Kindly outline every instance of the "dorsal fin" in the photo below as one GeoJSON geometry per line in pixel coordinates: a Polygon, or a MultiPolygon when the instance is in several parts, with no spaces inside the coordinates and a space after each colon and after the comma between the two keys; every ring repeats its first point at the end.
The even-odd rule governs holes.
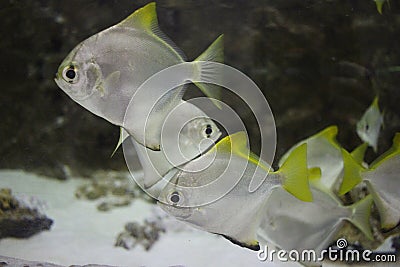
{"type": "Polygon", "coordinates": [[[261,161],[259,157],[250,151],[248,145],[248,140],[245,131],[241,131],[228,136],[227,136],[219,141],[214,148],[219,152],[226,153],[232,153],[243,158],[256,165],[257,165],[263,169],[268,172],[270,170],[270,166],[268,166],[261,161]]]}
{"type": "Polygon", "coordinates": [[[137,29],[141,29],[146,31],[153,32],[153,28],[157,27],[158,29],[158,21],[156,13],[156,2],[152,2],[137,10],[117,25],[124,27],[129,27],[137,29]]]}
{"type": "Polygon", "coordinates": [[[341,185],[338,192],[340,196],[343,195],[348,192],[352,189],[358,184],[362,181],[361,172],[361,171],[366,170],[363,166],[354,159],[349,152],[342,148],[342,154],[344,167],[343,171],[344,171],[341,185]]]}
{"type": "Polygon", "coordinates": [[[159,38],[161,42],[165,43],[168,46],[180,57],[185,61],[186,57],[182,51],[175,45],[173,41],[164,34],[159,28],[158,24],[158,20],[156,12],[156,2],[152,2],[137,10],[125,19],[118,24],[118,26],[139,29],[144,31],[159,38]]]}
{"type": "Polygon", "coordinates": [[[228,153],[236,153],[234,154],[241,153],[238,151],[242,151],[243,154],[245,152],[244,151],[248,153],[247,139],[246,134],[243,130],[239,132],[235,133],[225,137],[218,142],[215,147],[219,152],[228,153]]]}
{"type": "Polygon", "coordinates": [[[336,137],[338,133],[338,127],[335,125],[333,125],[326,128],[314,136],[317,137],[323,137],[328,140],[331,144],[339,148],[341,147],[336,139],[336,137]]]}
{"type": "Polygon", "coordinates": [[[364,143],[355,148],[351,153],[351,155],[357,163],[362,164],[364,162],[364,158],[366,150],[368,147],[369,146],[368,143],[364,142],[364,143]]]}
{"type": "Polygon", "coordinates": [[[395,134],[395,135],[392,142],[392,146],[385,152],[376,159],[370,164],[370,169],[374,169],[386,160],[390,158],[399,154],[400,154],[400,132],[399,132],[395,134]]]}
{"type": "Polygon", "coordinates": [[[314,136],[323,136],[328,139],[330,140],[336,138],[338,131],[338,127],[335,125],[333,125],[326,128],[314,136]]]}

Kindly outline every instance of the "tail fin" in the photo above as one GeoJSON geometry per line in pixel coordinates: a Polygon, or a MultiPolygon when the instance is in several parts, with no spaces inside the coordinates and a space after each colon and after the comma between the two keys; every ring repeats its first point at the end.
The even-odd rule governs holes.
{"type": "Polygon", "coordinates": [[[371,212],[371,209],[373,201],[372,195],[368,195],[368,196],[356,203],[348,207],[352,209],[352,215],[350,219],[349,217],[350,222],[354,224],[361,232],[363,232],[368,239],[373,240],[373,236],[369,220],[371,212]]]}
{"type": "Polygon", "coordinates": [[[120,134],[118,142],[114,150],[111,155],[112,158],[118,149],[122,144],[129,136],[129,135],[121,126],[120,129],[120,134]]]}
{"type": "Polygon", "coordinates": [[[344,165],[344,171],[342,183],[340,186],[339,191],[339,195],[343,195],[351,190],[351,189],[362,181],[362,179],[360,175],[361,171],[365,169],[351,156],[351,154],[344,149],[342,149],[342,154],[344,165]]]}
{"type": "MultiPolygon", "coordinates": [[[[223,35],[221,35],[197,58],[196,58],[194,62],[199,61],[207,61],[218,62],[222,63],[224,60],[223,37],[223,35]]],[[[214,99],[221,99],[221,88],[215,84],[207,83],[203,83],[195,82],[196,86],[200,88],[203,93],[208,97],[210,97],[214,104],[219,108],[221,108],[221,104],[214,99]]],[[[218,69],[207,68],[207,65],[201,64],[200,75],[202,81],[209,80],[203,76],[210,75],[219,75],[220,70],[218,69]]]]}
{"type": "Polygon", "coordinates": [[[307,144],[305,143],[293,150],[281,167],[277,172],[283,175],[283,188],[290,193],[299,199],[303,201],[310,202],[313,200],[311,190],[310,190],[308,178],[309,172],[307,165],[307,144]]]}
{"type": "Polygon", "coordinates": [[[363,143],[354,149],[351,153],[351,155],[357,163],[361,164],[363,163],[366,150],[368,147],[368,143],[363,143]]]}

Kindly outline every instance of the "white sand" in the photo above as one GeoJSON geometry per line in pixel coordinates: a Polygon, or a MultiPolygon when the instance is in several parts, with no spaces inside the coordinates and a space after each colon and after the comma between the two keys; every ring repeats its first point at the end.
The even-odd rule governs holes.
{"type": "Polygon", "coordinates": [[[149,251],[145,251],[140,245],[129,251],[114,246],[115,238],[123,229],[126,222],[131,221],[141,222],[146,218],[154,216],[152,209],[156,206],[140,200],[135,200],[131,206],[115,209],[109,212],[98,212],[94,202],[79,200],[74,197],[74,192],[77,186],[85,182],[83,179],[73,179],[63,182],[41,177],[20,171],[14,171],[2,170],[0,174],[0,188],[12,188],[13,194],[26,198],[32,196],[46,203],[45,214],[55,221],[50,231],[42,232],[28,239],[19,239],[9,238],[0,240],[0,255],[38,261],[44,261],[68,266],[72,264],[87,264],[92,263],[99,264],[125,266],[169,266],[173,265],[200,266],[298,266],[294,264],[260,262],[257,258],[257,253],[232,244],[223,238],[206,232],[190,229],[179,231],[168,230],[149,251]]]}

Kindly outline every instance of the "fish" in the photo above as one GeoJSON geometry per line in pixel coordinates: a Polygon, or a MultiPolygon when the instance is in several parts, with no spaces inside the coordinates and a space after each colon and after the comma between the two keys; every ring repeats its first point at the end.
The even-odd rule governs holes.
{"type": "Polygon", "coordinates": [[[222,134],[220,130],[213,120],[208,117],[202,110],[193,104],[182,100],[181,104],[170,115],[165,122],[166,124],[173,125],[173,128],[179,130],[177,133],[171,132],[166,133],[163,143],[171,149],[158,151],[154,151],[141,145],[122,128],[121,129],[120,143],[124,142],[128,137],[132,146],[127,146],[123,149],[135,149],[140,163],[142,167],[144,176],[141,185],[146,191],[157,183],[170,171],[174,168],[182,165],[195,158],[208,149],[212,147],[222,134]]]}
{"type": "Polygon", "coordinates": [[[296,250],[300,253],[305,250],[313,250],[319,255],[323,249],[326,249],[333,240],[342,227],[345,220],[349,221],[354,225],[370,239],[373,238],[369,221],[372,203],[372,199],[371,195],[350,206],[343,206],[338,197],[333,197],[330,193],[311,187],[313,198],[313,202],[305,202],[301,201],[281,188],[273,191],[269,197],[263,210],[264,215],[257,232],[257,237],[263,245],[271,244],[279,248],[287,251],[296,250]]]}
{"type": "Polygon", "coordinates": [[[381,128],[383,124],[383,114],[380,112],[378,102],[380,98],[376,97],[375,98],[369,108],[365,112],[360,120],[357,124],[356,129],[357,127],[357,133],[360,139],[364,142],[366,142],[373,148],[374,152],[377,152],[378,144],[378,139],[381,128]]]}
{"type": "MultiPolygon", "coordinates": [[[[166,35],[159,29],[156,11],[156,4],[152,2],[137,10],[121,22],[90,37],[79,44],[72,50],[59,66],[55,79],[56,84],[70,97],[76,102],[94,114],[118,126],[123,127],[132,135],[129,125],[124,124],[125,113],[132,98],[143,83],[150,77],[162,70],[174,65],[186,62],[186,57],[166,35]]],[[[223,34],[212,43],[210,47],[191,63],[197,71],[196,75],[201,75],[202,69],[198,62],[209,61],[223,62],[223,34]]],[[[221,93],[220,88],[211,84],[197,83],[198,87],[209,97],[213,99],[219,99],[221,93]]],[[[187,87],[183,85],[164,98],[164,103],[169,103],[174,100],[172,108],[180,103],[181,98],[187,87]]],[[[159,135],[156,135],[154,143],[148,145],[149,149],[160,150],[159,135]]],[[[160,96],[166,92],[160,91],[160,96]]]]}
{"type": "Polygon", "coordinates": [[[263,207],[271,192],[277,188],[283,188],[303,201],[313,201],[308,183],[308,172],[306,158],[306,144],[300,146],[293,151],[279,170],[274,171],[265,163],[249,151],[248,144],[245,132],[237,132],[222,139],[208,152],[185,165],[185,170],[178,171],[160,193],[159,204],[163,210],[178,219],[205,231],[223,236],[235,244],[254,250],[259,250],[259,244],[256,235],[256,231],[261,220],[263,207]],[[267,176],[262,185],[251,193],[248,189],[253,176],[262,177],[267,176]],[[204,169],[197,171],[204,162],[208,162],[211,158],[211,163],[204,169]]]}
{"type": "Polygon", "coordinates": [[[357,185],[364,182],[368,190],[373,197],[376,206],[380,215],[381,227],[386,230],[394,228],[400,221],[400,179],[399,175],[400,157],[400,133],[396,133],[393,139],[392,147],[375,160],[367,167],[364,166],[355,160],[349,152],[342,148],[342,152],[344,163],[344,171],[343,180],[339,189],[339,194],[343,195],[350,191],[357,185]]]}
{"type": "Polygon", "coordinates": [[[337,183],[341,176],[343,169],[343,162],[342,158],[341,147],[336,138],[338,131],[338,127],[334,125],[328,127],[304,140],[300,141],[287,151],[281,158],[278,164],[281,167],[283,164],[294,149],[303,144],[307,143],[307,160],[308,168],[320,168],[321,172],[321,177],[318,181],[324,185],[329,190],[333,193],[337,191],[337,183]]]}
{"type": "Polygon", "coordinates": [[[377,11],[380,12],[378,13],[382,15],[383,7],[383,5],[387,2],[390,9],[390,4],[389,0],[374,0],[374,1],[376,5],[377,11]]]}

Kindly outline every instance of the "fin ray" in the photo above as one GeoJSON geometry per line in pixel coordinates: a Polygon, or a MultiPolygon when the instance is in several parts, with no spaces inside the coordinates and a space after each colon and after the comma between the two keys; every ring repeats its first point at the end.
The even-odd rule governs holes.
{"type": "Polygon", "coordinates": [[[311,202],[313,198],[312,197],[312,193],[309,186],[308,175],[309,171],[307,165],[307,144],[305,143],[293,150],[281,167],[277,172],[284,175],[283,184],[283,188],[290,193],[302,201],[311,202]]]}
{"type": "MultiPolygon", "coordinates": [[[[209,61],[222,63],[224,60],[223,35],[220,35],[200,56],[193,61],[196,65],[196,61],[209,61]]],[[[210,97],[214,104],[219,108],[221,108],[221,104],[214,99],[221,100],[221,88],[217,85],[211,83],[201,82],[203,83],[198,82],[194,82],[197,87],[199,87],[202,92],[208,97],[210,97]]],[[[217,76],[221,74],[221,71],[217,69],[207,68],[207,64],[197,64],[200,68],[198,71],[200,76],[200,80],[203,81],[211,80],[215,80],[215,78],[207,78],[207,75],[217,76]]]]}
{"type": "Polygon", "coordinates": [[[372,202],[373,204],[373,199],[371,195],[368,195],[368,196],[356,203],[350,206],[348,206],[352,208],[352,215],[350,219],[350,220],[368,239],[373,240],[373,236],[369,220],[371,212],[372,202]]]}

